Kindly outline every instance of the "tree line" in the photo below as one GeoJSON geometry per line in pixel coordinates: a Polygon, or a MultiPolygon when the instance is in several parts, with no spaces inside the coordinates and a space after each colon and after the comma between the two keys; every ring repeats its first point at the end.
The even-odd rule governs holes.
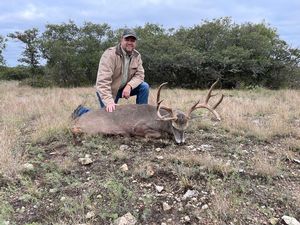
{"type": "MultiPolygon", "coordinates": [[[[246,88],[257,87],[278,88],[287,87],[300,88],[300,71],[299,67],[300,49],[291,47],[280,38],[276,30],[265,23],[250,23],[236,24],[231,19],[226,17],[203,22],[192,27],[166,28],[160,25],[147,23],[143,26],[138,26],[134,28],[138,36],[138,43],[137,50],[141,53],[146,76],[145,80],[154,86],[168,80],[170,86],[192,88],[206,88],[216,79],[221,78],[223,88],[246,88]]],[[[22,32],[11,33],[4,37],[0,36],[0,79],[17,79],[33,86],[47,86],[51,85],[69,87],[95,84],[99,60],[103,52],[108,48],[117,44],[121,36],[122,28],[113,30],[108,24],[98,24],[86,22],[80,27],[72,21],[60,24],[47,24],[43,33],[36,28],[29,29],[22,32]],[[5,60],[2,54],[6,46],[7,37],[24,43],[24,50],[18,61],[23,65],[12,68],[5,66],[5,60]]]]}

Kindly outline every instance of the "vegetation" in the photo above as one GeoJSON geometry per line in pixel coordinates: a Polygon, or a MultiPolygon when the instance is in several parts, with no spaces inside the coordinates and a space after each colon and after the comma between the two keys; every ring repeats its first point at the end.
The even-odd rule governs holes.
{"type": "MultiPolygon", "coordinates": [[[[285,215],[292,216],[299,220],[300,211],[299,166],[296,160],[300,160],[300,108],[300,90],[273,90],[258,88],[247,90],[221,90],[226,96],[218,109],[223,121],[219,122],[212,121],[210,113],[200,110],[196,111],[199,117],[191,122],[185,145],[176,145],[173,140],[164,139],[152,140],[125,137],[85,136],[79,145],[75,144],[69,130],[71,123],[70,114],[77,105],[84,102],[92,108],[99,108],[92,88],[43,88],[35,89],[15,81],[0,81],[1,117],[0,150],[0,224],[110,224],[117,218],[129,212],[138,220],[137,224],[248,224],[267,224],[285,215]],[[186,199],[182,198],[188,190],[198,191],[196,196],[186,199]],[[87,165],[80,163],[80,158],[88,157],[93,161],[87,165]],[[167,203],[171,208],[165,211],[162,203],[167,203]],[[128,165],[128,170],[121,169],[124,164],[128,165]],[[156,186],[162,186],[163,190],[159,192],[156,186]]],[[[201,96],[203,97],[207,90],[191,90],[175,88],[163,90],[162,96],[166,105],[186,110],[201,96]]],[[[156,100],[156,89],[151,89],[150,101],[152,105],[156,100]]]]}
{"type": "MultiPolygon", "coordinates": [[[[284,40],[280,39],[275,29],[264,23],[252,23],[236,24],[229,18],[221,18],[208,21],[204,21],[200,24],[193,27],[174,29],[175,28],[166,29],[162,26],[154,24],[146,24],[135,28],[139,38],[138,49],[141,53],[146,74],[146,80],[153,85],[158,84],[162,81],[168,81],[171,86],[177,87],[204,88],[217,78],[221,78],[223,88],[242,88],[265,87],[274,89],[285,87],[300,87],[300,71],[299,67],[300,49],[290,47],[284,40]]],[[[96,24],[87,22],[80,26],[71,21],[67,23],[46,25],[45,31],[40,34],[36,28],[27,30],[22,33],[18,32],[7,35],[11,38],[17,39],[25,44],[25,49],[19,61],[28,66],[31,74],[31,78],[40,77],[28,83],[34,86],[36,81],[40,87],[44,81],[44,86],[52,85],[61,86],[73,86],[94,85],[100,57],[105,49],[118,43],[122,29],[112,30],[108,24],[96,24]],[[41,68],[39,63],[42,58],[46,64],[41,68]]],[[[10,70],[5,73],[18,78],[10,70]]],[[[0,77],[6,79],[7,75],[0,77]]]]}

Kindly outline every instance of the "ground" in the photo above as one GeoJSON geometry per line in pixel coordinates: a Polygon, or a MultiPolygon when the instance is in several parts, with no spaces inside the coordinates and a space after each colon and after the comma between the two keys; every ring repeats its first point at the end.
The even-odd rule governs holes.
{"type": "Polygon", "coordinates": [[[110,224],[117,218],[129,212],[138,220],[137,224],[267,224],[277,220],[279,224],[283,224],[279,219],[285,214],[300,219],[300,164],[293,160],[300,157],[299,148],[289,149],[294,153],[292,158],[281,153],[284,137],[279,137],[267,142],[251,137],[235,135],[215,125],[210,127],[193,127],[188,130],[186,144],[176,145],[173,140],[167,139],[150,140],[139,138],[108,136],[82,137],[81,142],[75,144],[71,134],[67,131],[55,135],[46,140],[35,143],[22,144],[23,150],[33,168],[25,168],[20,175],[13,179],[3,175],[0,179],[2,199],[2,211],[6,210],[10,216],[2,219],[10,224],[110,224]],[[196,194],[187,198],[182,197],[189,190],[193,190],[196,194]],[[82,158],[88,158],[92,161],[84,165],[82,158]],[[119,167],[126,164],[129,170],[123,170],[119,167]],[[162,186],[163,190],[159,192],[156,186],[162,186]],[[167,204],[170,208],[163,208],[163,204],[167,204]]]}

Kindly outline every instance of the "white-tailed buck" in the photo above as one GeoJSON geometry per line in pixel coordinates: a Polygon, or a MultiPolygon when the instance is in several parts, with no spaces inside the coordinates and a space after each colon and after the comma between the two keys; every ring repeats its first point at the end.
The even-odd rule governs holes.
{"type": "Polygon", "coordinates": [[[94,111],[90,111],[75,119],[72,131],[74,135],[81,134],[109,134],[129,136],[140,136],[148,138],[159,138],[165,136],[165,134],[173,134],[174,138],[177,143],[185,143],[185,137],[184,133],[187,128],[192,117],[192,112],[197,109],[204,108],[208,110],[214,114],[218,120],[220,120],[220,116],[215,110],[222,101],[223,99],[223,94],[215,105],[211,106],[207,103],[212,96],[212,91],[218,81],[218,79],[210,88],[204,102],[200,104],[200,100],[198,101],[185,113],[179,110],[160,105],[163,100],[160,100],[160,95],[161,89],[166,83],[160,84],[157,94],[156,106],[147,104],[141,105],[136,104],[118,105],[116,110],[113,112],[106,112],[104,108],[94,111]]]}

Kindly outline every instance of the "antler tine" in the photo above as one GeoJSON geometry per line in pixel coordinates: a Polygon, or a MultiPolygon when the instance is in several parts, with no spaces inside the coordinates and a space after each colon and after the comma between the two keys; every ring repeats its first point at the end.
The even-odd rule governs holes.
{"type": "Polygon", "coordinates": [[[163,86],[164,86],[169,82],[165,82],[161,84],[158,89],[157,95],[157,99],[156,102],[158,106],[160,99],[160,92],[163,86]]]}
{"type": "Polygon", "coordinates": [[[217,107],[222,101],[224,97],[224,96],[222,93],[221,96],[217,103],[212,107],[212,109],[216,109],[217,107]]]}
{"type": "Polygon", "coordinates": [[[161,105],[161,104],[163,100],[162,100],[158,102],[157,109],[157,116],[158,116],[160,120],[167,121],[176,119],[177,118],[173,116],[173,110],[170,108],[164,107],[164,109],[170,112],[173,117],[162,116],[160,113],[161,105]]]}
{"type": "Polygon", "coordinates": [[[206,97],[205,102],[207,104],[209,99],[214,95],[211,95],[211,93],[214,88],[219,81],[219,77],[212,85],[209,90],[206,97]]]}
{"type": "Polygon", "coordinates": [[[218,120],[222,120],[221,119],[219,115],[215,110],[220,103],[222,102],[224,96],[222,93],[221,97],[216,104],[212,107],[208,104],[209,99],[213,96],[216,96],[211,94],[211,93],[214,88],[219,81],[219,78],[217,81],[213,83],[213,84],[210,88],[206,96],[205,102],[200,104],[199,105],[200,101],[199,99],[190,109],[187,114],[187,117],[190,118],[192,112],[196,109],[201,108],[205,108],[207,109],[215,115],[218,120]]]}

